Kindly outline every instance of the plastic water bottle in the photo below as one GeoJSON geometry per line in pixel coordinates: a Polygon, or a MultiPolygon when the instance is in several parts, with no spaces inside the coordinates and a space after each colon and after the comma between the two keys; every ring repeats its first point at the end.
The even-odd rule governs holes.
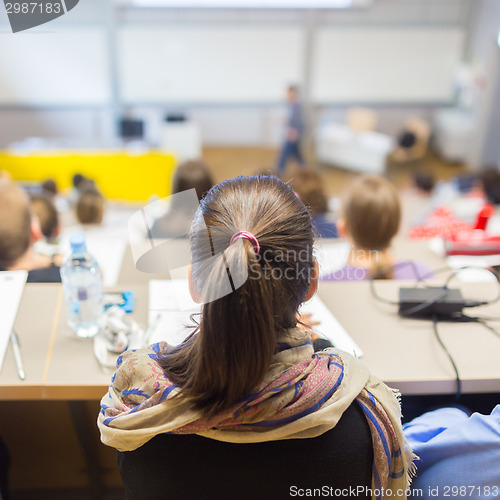
{"type": "Polygon", "coordinates": [[[98,321],[104,310],[103,305],[103,296],[100,272],[97,261],[87,251],[85,237],[81,232],[71,236],[70,240],[71,250],[70,254],[66,256],[61,267],[61,275],[67,309],[69,325],[78,337],[85,338],[93,337],[99,330],[98,321]]]}

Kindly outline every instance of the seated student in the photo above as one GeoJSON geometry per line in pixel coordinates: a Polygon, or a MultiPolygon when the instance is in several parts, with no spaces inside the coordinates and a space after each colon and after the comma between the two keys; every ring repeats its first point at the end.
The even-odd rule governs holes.
{"type": "Polygon", "coordinates": [[[394,185],[384,178],[371,175],[362,175],[353,180],[345,191],[342,203],[341,216],[337,223],[339,233],[352,243],[347,265],[324,278],[328,280],[363,280],[373,277],[379,279],[415,279],[421,277],[429,277],[430,271],[427,267],[417,263],[411,265],[404,263],[395,263],[389,248],[399,229],[401,218],[401,206],[398,193],[394,185]]]}
{"type": "MultiPolygon", "coordinates": [[[[201,161],[189,161],[179,165],[174,174],[172,186],[172,194],[181,193],[191,189],[195,189],[199,201],[212,187],[213,183],[212,177],[206,164],[201,161]]],[[[151,229],[151,236],[154,238],[167,238],[171,236],[177,236],[182,234],[187,235],[193,214],[184,207],[181,203],[176,203],[175,197],[173,202],[166,213],[155,221],[151,229]]]]}
{"type": "Polygon", "coordinates": [[[337,227],[332,216],[328,211],[328,201],[323,189],[323,185],[320,175],[312,170],[308,169],[296,172],[291,180],[292,186],[305,205],[310,209],[314,227],[317,237],[330,238],[337,238],[337,227]]]}
{"type": "Polygon", "coordinates": [[[41,187],[41,195],[49,199],[53,204],[58,212],[63,213],[67,212],[70,207],[70,203],[67,197],[61,194],[58,188],[56,181],[52,178],[48,178],[42,182],[41,187]]]}
{"type": "Polygon", "coordinates": [[[95,187],[88,187],[80,191],[75,207],[76,218],[80,224],[87,225],[100,225],[102,222],[104,214],[104,207],[105,203],[104,198],[100,191],[95,187]]]}
{"type": "Polygon", "coordinates": [[[72,187],[68,194],[68,199],[69,203],[73,206],[76,202],[80,193],[80,191],[86,183],[87,180],[85,176],[79,173],[75,173],[72,178],[72,187]]]}
{"type": "Polygon", "coordinates": [[[35,196],[31,198],[31,207],[34,214],[38,219],[41,231],[47,242],[52,243],[56,241],[60,233],[59,215],[52,201],[47,196],[35,196]]]}
{"type": "Polygon", "coordinates": [[[0,214],[9,214],[9,217],[0,217],[0,270],[28,270],[28,282],[61,282],[59,268],[51,257],[36,255],[34,251],[34,242],[41,238],[41,233],[37,219],[32,216],[29,199],[26,193],[14,184],[0,183],[0,214]]]}
{"type": "Polygon", "coordinates": [[[479,175],[479,179],[480,187],[485,196],[486,200],[495,205],[500,205],[500,172],[498,167],[485,167],[479,175]]]}
{"type": "Polygon", "coordinates": [[[309,334],[297,327],[297,311],[301,303],[311,298],[317,289],[317,266],[313,254],[314,237],[310,214],[291,187],[274,177],[239,177],[218,184],[205,195],[194,218],[190,233],[192,259],[189,283],[193,299],[204,303],[198,325],[191,335],[178,347],[160,343],[149,348],[126,352],[118,359],[118,369],[102,402],[98,421],[102,442],[119,450],[119,464],[128,500],[175,498],[289,498],[292,487],[308,488],[332,485],[336,488],[361,487],[359,498],[371,498],[371,486],[404,490],[409,483],[413,456],[403,437],[399,404],[394,392],[370,374],[356,358],[334,349],[314,353],[309,334]]]}
{"type": "Polygon", "coordinates": [[[44,181],[43,181],[41,185],[42,195],[43,195],[53,200],[54,200],[58,193],[58,189],[57,184],[54,179],[50,178],[49,178],[44,181]]]}
{"type": "Polygon", "coordinates": [[[455,407],[443,408],[428,412],[405,424],[404,431],[409,443],[419,457],[417,475],[412,486],[416,496],[423,499],[453,497],[465,497],[477,499],[500,499],[500,405],[496,405],[490,415],[475,413],[470,416],[463,410],[455,407]]]}
{"type": "Polygon", "coordinates": [[[500,173],[496,167],[484,167],[478,175],[464,175],[453,178],[448,181],[441,181],[436,186],[433,197],[432,208],[447,207],[455,217],[473,225],[479,212],[487,202],[496,205],[500,204],[500,173]]]}
{"type": "Polygon", "coordinates": [[[61,261],[59,241],[59,237],[61,230],[59,219],[59,214],[52,200],[45,195],[31,196],[31,208],[34,215],[38,220],[43,237],[35,242],[34,249],[37,254],[52,256],[56,256],[57,261],[61,261]]]}
{"type": "Polygon", "coordinates": [[[435,185],[435,179],[433,175],[429,173],[423,172],[417,172],[413,175],[412,182],[413,186],[418,193],[423,196],[431,196],[435,185]]]}
{"type": "Polygon", "coordinates": [[[423,222],[428,214],[433,210],[433,195],[436,182],[434,176],[430,173],[418,170],[412,177],[409,186],[399,191],[402,205],[402,218],[400,231],[406,235],[414,226],[423,222]]]}

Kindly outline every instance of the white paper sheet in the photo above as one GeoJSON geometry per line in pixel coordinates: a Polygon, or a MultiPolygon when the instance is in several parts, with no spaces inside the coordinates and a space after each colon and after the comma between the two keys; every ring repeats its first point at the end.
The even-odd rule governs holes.
{"type": "Polygon", "coordinates": [[[334,242],[336,243],[320,244],[315,249],[315,255],[318,261],[319,269],[319,275],[320,279],[325,277],[343,268],[347,263],[350,250],[350,244],[347,242],[334,242]]]}
{"type": "Polygon", "coordinates": [[[87,237],[87,247],[89,252],[97,261],[103,273],[103,286],[108,287],[116,286],[122,265],[124,255],[126,247],[126,242],[124,241],[99,237],[87,237]]]}
{"type": "Polygon", "coordinates": [[[471,266],[471,269],[466,269],[457,273],[457,279],[462,282],[467,283],[492,283],[496,282],[496,278],[489,272],[479,268],[485,268],[491,266],[500,266],[500,255],[474,256],[464,256],[458,255],[456,256],[451,256],[446,259],[447,265],[452,269],[456,270],[464,267],[471,266]]]}
{"type": "Polygon", "coordinates": [[[311,314],[311,320],[320,322],[320,324],[312,327],[313,331],[321,337],[330,341],[334,347],[359,357],[363,356],[363,352],[319,297],[316,295],[311,299],[302,305],[299,311],[302,314],[311,314]]]}
{"type": "MultiPolygon", "coordinates": [[[[176,345],[182,342],[193,330],[186,326],[195,324],[190,319],[190,314],[201,312],[201,307],[192,300],[189,293],[187,280],[151,280],[149,284],[149,323],[153,329],[148,343],[155,343],[161,341],[165,341],[172,345],[176,345]]],[[[319,297],[315,296],[301,307],[300,312],[304,314],[311,313],[313,321],[320,321],[319,325],[312,327],[319,336],[329,340],[338,348],[361,358],[363,352],[329,310],[319,297]]]]}
{"type": "Polygon", "coordinates": [[[171,345],[178,345],[193,331],[186,326],[194,324],[190,319],[190,314],[201,313],[201,306],[193,301],[189,293],[188,281],[184,279],[177,280],[151,280],[149,283],[149,325],[154,329],[150,333],[149,343],[154,343],[162,341],[166,341],[171,345]]]}
{"type": "Polygon", "coordinates": [[[28,274],[26,271],[4,271],[0,273],[0,371],[2,368],[4,358],[20,302],[28,274]]]}

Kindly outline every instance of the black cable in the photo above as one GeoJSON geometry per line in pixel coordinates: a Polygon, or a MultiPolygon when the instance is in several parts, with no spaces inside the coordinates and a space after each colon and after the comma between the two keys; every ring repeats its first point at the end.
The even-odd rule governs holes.
{"type": "Polygon", "coordinates": [[[437,326],[438,322],[438,318],[434,315],[432,319],[433,321],[433,328],[436,338],[444,351],[448,357],[452,365],[455,372],[457,389],[456,388],[455,403],[457,403],[461,396],[461,381],[458,370],[455,363],[453,358],[446,347],[441,338],[439,334],[437,326]]]}
{"type": "MultiPolygon", "coordinates": [[[[400,316],[410,316],[422,311],[443,299],[448,295],[449,291],[447,287],[443,287],[443,293],[427,301],[417,305],[405,311],[400,311],[400,316]]],[[[372,295],[377,301],[391,305],[400,305],[399,300],[398,302],[389,300],[382,297],[378,294],[375,288],[374,282],[378,275],[386,274],[387,270],[380,270],[371,277],[370,282],[370,286],[372,295]]],[[[419,283],[423,281],[427,275],[431,276],[431,273],[427,273],[424,277],[421,276],[415,263],[411,261],[405,261],[395,265],[394,268],[410,265],[413,267],[416,278],[415,287],[419,283]]]]}
{"type": "Polygon", "coordinates": [[[377,301],[391,305],[399,305],[399,302],[389,300],[384,298],[379,295],[375,289],[374,281],[379,277],[387,273],[388,271],[407,266],[411,266],[417,279],[415,283],[417,284],[424,281],[428,277],[432,276],[432,272],[427,273],[422,277],[414,261],[404,261],[396,264],[390,268],[385,268],[380,270],[373,274],[370,278],[370,286],[372,295],[377,301]]]}
{"type": "Polygon", "coordinates": [[[377,294],[379,293],[376,292],[374,283],[375,279],[373,276],[370,280],[370,287],[373,298],[378,301],[384,303],[391,305],[395,305],[398,306],[399,304],[399,300],[398,302],[389,300],[382,297],[377,294]]]}
{"type": "MultiPolygon", "coordinates": [[[[500,276],[496,270],[491,267],[475,266],[471,265],[452,270],[448,266],[436,269],[429,272],[423,276],[419,275],[416,265],[412,262],[416,278],[415,287],[427,279],[434,277],[436,275],[447,271],[451,271],[443,286],[443,289],[447,289],[450,282],[461,272],[468,269],[476,269],[485,270],[494,276],[499,286],[498,289],[498,294],[495,298],[488,301],[484,301],[464,300],[464,307],[469,308],[494,304],[500,300],[500,276]]],[[[419,312],[429,306],[430,307],[444,298],[445,298],[446,294],[437,297],[420,309],[411,312],[410,314],[415,314],[415,312],[419,312]]]]}
{"type": "Polygon", "coordinates": [[[478,321],[478,320],[482,320],[486,321],[495,322],[500,321],[500,317],[494,317],[476,316],[470,316],[470,318],[471,318],[478,321]]]}
{"type": "MultiPolygon", "coordinates": [[[[385,268],[380,270],[373,274],[370,278],[370,287],[373,298],[378,301],[384,303],[391,305],[399,305],[399,302],[393,301],[382,297],[376,292],[374,281],[379,277],[385,274],[390,270],[396,269],[401,267],[410,266],[413,268],[416,277],[415,286],[423,281],[429,277],[432,277],[434,272],[432,270],[423,276],[421,276],[417,266],[414,261],[404,261],[396,264],[390,268],[385,268]]],[[[449,270],[448,266],[445,270],[449,270]]]]}
{"type": "MultiPolygon", "coordinates": [[[[451,271],[450,275],[446,280],[443,286],[443,293],[438,295],[434,298],[400,313],[401,316],[410,316],[427,308],[435,304],[446,297],[449,292],[448,285],[460,272],[466,269],[479,269],[486,270],[494,276],[499,286],[499,290],[498,294],[494,299],[487,301],[480,301],[464,300],[464,307],[475,307],[494,304],[500,300],[500,275],[492,267],[468,266],[451,271]]],[[[441,338],[437,327],[438,321],[438,317],[434,314],[432,318],[433,324],[433,330],[436,338],[449,359],[455,372],[457,390],[456,388],[455,402],[458,402],[461,396],[462,388],[462,384],[458,370],[454,360],[441,338]]],[[[473,317],[462,314],[452,318],[446,318],[458,322],[478,322],[500,338],[500,333],[494,328],[486,323],[489,321],[500,321],[500,318],[473,317]]],[[[400,264],[412,265],[416,276],[415,287],[426,279],[446,271],[450,271],[449,267],[438,269],[421,276],[416,266],[413,262],[402,263],[400,264]]],[[[373,298],[378,301],[387,304],[400,306],[399,302],[389,300],[382,297],[377,293],[374,283],[378,273],[377,273],[370,278],[370,287],[373,298]]],[[[379,271],[382,274],[387,271],[379,271]]]]}
{"type": "Polygon", "coordinates": [[[498,331],[490,325],[484,319],[484,318],[475,317],[471,317],[474,321],[482,325],[498,337],[500,338],[500,332],[498,331]]]}
{"type": "Polygon", "coordinates": [[[488,318],[474,316],[470,316],[462,314],[453,318],[452,317],[452,321],[457,322],[469,322],[478,323],[482,325],[489,330],[498,337],[500,338],[500,332],[496,329],[487,323],[488,318]]]}
{"type": "Polygon", "coordinates": [[[411,266],[417,279],[417,282],[419,282],[426,278],[431,272],[427,273],[424,277],[421,277],[418,267],[414,261],[403,261],[395,264],[391,266],[380,269],[372,275],[371,274],[370,279],[377,279],[382,276],[394,270],[402,267],[411,266]]]}
{"type": "Polygon", "coordinates": [[[447,287],[453,278],[454,278],[461,272],[468,269],[472,269],[485,270],[494,276],[499,286],[499,293],[495,298],[489,301],[477,301],[476,307],[480,305],[489,305],[495,303],[500,300],[500,274],[495,269],[490,266],[489,267],[469,265],[456,269],[452,269],[448,266],[443,267],[432,270],[422,276],[421,276],[415,263],[411,261],[407,261],[396,264],[395,268],[400,264],[412,265],[416,278],[415,284],[420,283],[439,274],[451,271],[449,276],[443,286],[443,289],[447,287]]]}
{"type": "MultiPolygon", "coordinates": [[[[452,271],[443,286],[443,294],[439,295],[430,301],[420,304],[409,310],[404,312],[403,316],[409,316],[422,311],[438,302],[446,297],[447,293],[448,285],[461,271],[468,269],[478,269],[485,270],[494,276],[498,284],[498,294],[494,299],[487,301],[480,301],[464,300],[464,307],[470,308],[494,304],[500,300],[500,276],[492,267],[470,266],[466,266],[452,271]]],[[[415,284],[415,288],[420,283],[429,278],[435,275],[446,271],[450,271],[449,267],[439,268],[422,276],[420,275],[414,262],[408,261],[396,264],[395,268],[405,265],[409,265],[413,266],[416,277],[415,284]]],[[[400,305],[399,302],[389,300],[382,297],[376,292],[374,281],[378,275],[386,274],[387,270],[381,270],[373,275],[370,279],[370,287],[373,298],[377,301],[391,305],[400,305]]]]}
{"type": "Polygon", "coordinates": [[[458,269],[452,271],[452,272],[446,281],[444,285],[446,288],[450,282],[462,271],[469,269],[476,269],[485,270],[492,274],[496,280],[499,286],[498,289],[498,294],[495,298],[488,301],[468,301],[469,305],[464,306],[467,307],[477,307],[481,306],[494,304],[500,300],[500,276],[492,267],[472,266],[465,266],[458,269]]]}

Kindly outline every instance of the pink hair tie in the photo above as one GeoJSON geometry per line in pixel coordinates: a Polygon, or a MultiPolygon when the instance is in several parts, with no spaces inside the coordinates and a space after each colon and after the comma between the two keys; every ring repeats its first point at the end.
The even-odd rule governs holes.
{"type": "Polygon", "coordinates": [[[260,250],[260,245],[257,239],[252,233],[245,231],[241,231],[239,232],[234,234],[230,240],[230,244],[234,243],[237,239],[245,239],[249,240],[252,244],[255,252],[257,254],[259,254],[260,250]]]}

